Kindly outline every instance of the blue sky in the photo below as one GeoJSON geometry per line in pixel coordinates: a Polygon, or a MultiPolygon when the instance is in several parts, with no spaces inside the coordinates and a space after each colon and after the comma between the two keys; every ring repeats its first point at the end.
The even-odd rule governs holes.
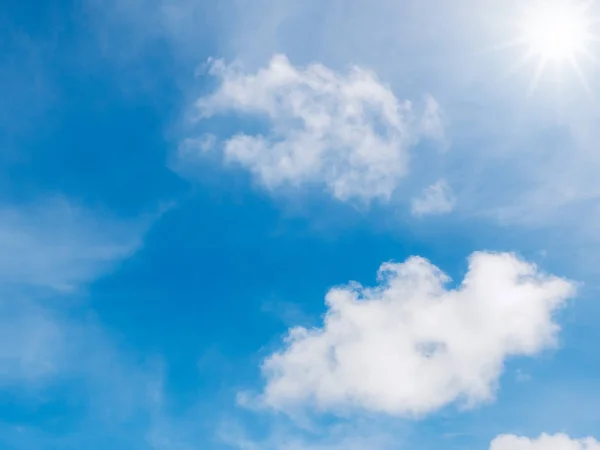
{"type": "Polygon", "coordinates": [[[435,449],[599,450],[600,361],[597,355],[599,217],[597,68],[589,56],[598,54],[596,35],[600,11],[574,1],[337,0],[332,2],[280,0],[58,0],[37,2],[0,1],[0,386],[0,449],[248,450],[435,449]]]}

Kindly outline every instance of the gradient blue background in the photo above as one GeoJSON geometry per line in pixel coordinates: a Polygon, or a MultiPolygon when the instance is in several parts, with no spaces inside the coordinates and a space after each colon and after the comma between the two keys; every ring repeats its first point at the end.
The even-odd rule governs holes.
{"type": "MultiPolygon", "coordinates": [[[[72,292],[57,292],[8,282],[1,292],[9,299],[34,298],[75,331],[70,336],[82,345],[65,370],[39,384],[34,380],[0,383],[0,447],[7,449],[228,449],[216,433],[223,422],[236,421],[260,436],[285,419],[249,412],[235,405],[237,391],[260,387],[260,359],[276,347],[289,325],[317,325],[324,310],[323,297],[330,287],[353,280],[372,285],[381,262],[423,255],[459,281],[466,270],[466,257],[475,250],[514,250],[550,271],[585,283],[575,304],[561,314],[561,349],[532,360],[510,360],[503,377],[497,402],[461,414],[451,408],[421,423],[384,419],[377,425],[402,434],[413,448],[486,448],[491,438],[500,433],[534,434],[564,431],[576,436],[592,435],[600,429],[600,366],[596,346],[598,339],[595,270],[588,261],[596,243],[578,241],[573,223],[552,223],[551,227],[506,226],[478,217],[417,221],[382,204],[362,211],[313,192],[282,198],[265,193],[241,170],[208,161],[193,181],[182,177],[169,168],[186,124],[182,118],[192,99],[212,88],[215,81],[193,73],[209,56],[235,57],[227,38],[239,24],[227,21],[228,8],[244,8],[244,2],[186,4],[177,35],[164,31],[157,19],[160,2],[0,1],[0,201],[12,209],[26,208],[42,198],[59,196],[114,220],[140,225],[139,246],[126,257],[84,279],[72,292]],[[161,388],[139,391],[140,386],[155,383],[161,388]]],[[[297,64],[320,58],[338,68],[349,62],[371,65],[368,57],[352,61],[319,41],[319,24],[328,19],[316,9],[299,13],[299,19],[281,30],[281,47],[248,52],[248,60],[284,50],[297,64]],[[302,35],[309,42],[291,43],[291,36],[302,35]],[[322,45],[319,55],[310,51],[322,45]]],[[[442,101],[452,98],[455,84],[428,70],[417,48],[410,55],[402,54],[406,65],[418,67],[426,77],[397,77],[397,68],[380,75],[405,92],[434,89],[442,101]]],[[[564,132],[559,123],[522,131],[526,141],[536,146],[559,145],[564,132]]],[[[469,133],[459,117],[455,124],[456,146],[463,148],[494,143],[494,132],[480,137],[469,133]]],[[[510,109],[505,103],[494,104],[495,93],[486,97],[486,116],[505,115],[510,109]]],[[[502,163],[494,166],[499,186],[513,182],[502,177],[502,163]]],[[[226,131],[237,125],[222,119],[210,125],[226,131]]],[[[12,255],[6,249],[1,256],[10,262],[12,255]]],[[[0,345],[11,347],[10,335],[0,345]]]]}

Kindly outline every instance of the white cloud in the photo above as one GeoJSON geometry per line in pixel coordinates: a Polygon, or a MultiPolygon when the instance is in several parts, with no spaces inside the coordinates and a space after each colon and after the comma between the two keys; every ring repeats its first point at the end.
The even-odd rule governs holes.
{"type": "Polygon", "coordinates": [[[445,114],[441,107],[434,97],[429,95],[426,97],[425,108],[419,124],[420,130],[423,135],[435,140],[447,146],[448,144],[448,139],[445,133],[445,114]]]}
{"type": "Polygon", "coordinates": [[[28,205],[0,205],[0,393],[11,398],[17,407],[35,408],[47,402],[77,404],[76,423],[64,416],[65,434],[23,417],[18,427],[3,427],[0,439],[0,448],[91,448],[108,434],[120,442],[142,442],[150,426],[161,419],[162,367],[155,363],[141,364],[139,355],[130,358],[98,323],[94,312],[79,295],[81,287],[104,273],[120,260],[129,256],[138,248],[147,223],[125,223],[87,209],[75,206],[65,199],[51,199],[28,205]],[[130,426],[123,433],[122,424],[140,423],[139,429],[130,426]]]}
{"type": "Polygon", "coordinates": [[[439,181],[424,189],[420,196],[413,199],[411,203],[411,211],[413,215],[418,216],[446,214],[450,212],[454,209],[456,202],[454,195],[450,186],[445,180],[439,180],[439,181]]]}
{"type": "Polygon", "coordinates": [[[198,99],[196,106],[201,119],[224,113],[242,113],[268,119],[268,130],[266,134],[236,134],[223,142],[223,151],[226,161],[239,163],[250,171],[267,189],[275,189],[285,185],[296,187],[309,184],[323,184],[337,198],[344,201],[356,199],[368,202],[376,198],[388,200],[408,170],[410,149],[423,137],[439,139],[443,137],[441,110],[432,97],[427,97],[423,118],[417,117],[410,102],[398,100],[390,88],[382,83],[373,72],[355,66],[346,74],[337,73],[320,64],[312,64],[305,68],[294,67],[285,56],[279,55],[272,58],[268,66],[253,73],[247,73],[235,65],[227,66],[221,61],[212,62],[211,73],[220,78],[220,86],[212,95],[198,99]]]}
{"type": "Polygon", "coordinates": [[[493,440],[490,446],[490,450],[600,450],[600,443],[595,439],[590,437],[582,439],[573,439],[564,434],[558,434],[554,435],[542,434],[538,439],[531,439],[524,437],[519,437],[512,435],[505,435],[499,436],[493,440]]]}
{"type": "Polygon", "coordinates": [[[36,384],[60,373],[75,358],[80,362],[81,357],[77,327],[66,319],[68,308],[63,304],[58,306],[56,296],[61,297],[106,271],[116,262],[128,256],[137,249],[145,226],[124,223],[104,217],[82,208],[76,207],[64,199],[56,198],[25,206],[6,205],[0,206],[0,385],[25,384],[36,384]]]}
{"type": "Polygon", "coordinates": [[[19,284],[49,287],[59,289],[66,289],[86,281],[109,268],[111,264],[128,256],[137,249],[145,225],[125,223],[98,215],[83,208],[78,207],[61,198],[55,198],[24,206],[0,206],[0,284],[19,284]]]}
{"type": "Polygon", "coordinates": [[[0,300],[0,388],[6,385],[19,384],[31,384],[55,374],[64,361],[64,352],[66,345],[63,326],[59,319],[46,309],[23,299],[12,299],[8,302],[4,295],[0,300]]]}
{"type": "Polygon", "coordinates": [[[423,416],[458,400],[469,406],[492,399],[506,358],[520,355],[532,356],[555,344],[559,328],[552,316],[574,292],[574,285],[567,280],[540,273],[535,266],[522,261],[512,254],[474,253],[469,260],[469,271],[458,289],[446,289],[448,277],[425,259],[414,257],[403,263],[388,263],[381,266],[378,287],[366,288],[356,284],[332,289],[326,297],[327,310],[322,327],[311,329],[300,327],[289,330],[284,348],[266,359],[262,367],[267,383],[260,401],[273,408],[289,411],[308,405],[335,412],[355,408],[397,415],[423,416]]]}
{"type": "Polygon", "coordinates": [[[211,134],[206,134],[196,138],[185,139],[180,145],[178,150],[178,159],[183,160],[187,160],[193,158],[199,154],[204,154],[214,149],[216,142],[216,137],[211,134]]]}
{"type": "Polygon", "coordinates": [[[308,428],[301,429],[279,421],[272,422],[267,434],[258,437],[252,432],[251,428],[242,426],[238,423],[229,422],[220,428],[218,436],[223,443],[233,448],[241,450],[358,450],[367,448],[374,450],[387,450],[396,449],[403,444],[407,430],[403,424],[395,423],[391,430],[383,424],[367,420],[352,420],[321,425],[313,424],[308,428]]]}

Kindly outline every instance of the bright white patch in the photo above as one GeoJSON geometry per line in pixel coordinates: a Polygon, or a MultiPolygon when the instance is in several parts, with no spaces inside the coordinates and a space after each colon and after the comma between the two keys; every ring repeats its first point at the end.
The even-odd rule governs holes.
{"type": "Polygon", "coordinates": [[[268,66],[253,73],[247,73],[238,67],[225,65],[219,61],[212,63],[211,73],[219,77],[222,82],[216,92],[209,96],[199,99],[196,106],[201,118],[229,112],[251,115],[267,121],[261,133],[238,133],[228,138],[221,147],[226,160],[240,164],[249,170],[268,189],[316,184],[325,185],[335,198],[345,201],[355,199],[367,202],[376,198],[387,200],[395,190],[400,180],[408,171],[410,149],[423,137],[443,140],[442,111],[433,98],[427,97],[422,117],[415,113],[411,102],[398,100],[390,88],[382,83],[373,72],[357,67],[352,68],[348,74],[339,74],[320,64],[312,64],[305,68],[295,68],[284,55],[274,56],[268,66]]]}
{"type": "Polygon", "coordinates": [[[584,58],[595,63],[593,56],[593,46],[598,40],[594,33],[593,26],[596,21],[591,10],[593,3],[580,0],[544,0],[526,4],[526,9],[518,25],[519,30],[516,44],[525,48],[524,61],[533,61],[536,67],[531,89],[535,88],[547,69],[551,67],[554,71],[563,70],[565,66],[570,67],[576,74],[585,88],[590,89],[581,64],[584,58]]]}
{"type": "Polygon", "coordinates": [[[435,215],[450,213],[454,208],[456,200],[449,184],[445,180],[441,180],[426,188],[419,197],[412,200],[411,209],[412,214],[416,216],[435,215]]]}
{"type": "Polygon", "coordinates": [[[268,381],[261,399],[266,405],[288,411],[307,405],[336,412],[350,407],[398,415],[425,415],[461,399],[469,406],[492,399],[506,358],[518,355],[533,355],[554,345],[559,328],[552,316],[574,292],[574,286],[564,279],[541,274],[536,267],[520,260],[511,254],[475,253],[470,259],[469,270],[462,284],[457,289],[447,290],[444,285],[450,279],[425,259],[416,257],[401,263],[384,263],[379,272],[380,286],[367,289],[357,284],[332,289],[325,298],[328,308],[322,328],[294,328],[289,331],[284,349],[264,360],[263,372],[268,381]]]}
{"type": "Polygon", "coordinates": [[[568,1],[561,1],[557,2],[545,2],[543,6],[530,11],[523,25],[524,31],[523,39],[527,44],[531,53],[545,60],[551,60],[561,62],[575,58],[588,48],[590,35],[589,28],[589,21],[585,14],[585,10],[568,1]]]}
{"type": "Polygon", "coordinates": [[[590,437],[578,440],[572,439],[568,436],[564,434],[560,434],[552,435],[544,434],[536,439],[531,439],[523,437],[519,437],[512,435],[503,435],[496,438],[490,445],[490,450],[600,450],[600,443],[595,439],[590,437]]]}

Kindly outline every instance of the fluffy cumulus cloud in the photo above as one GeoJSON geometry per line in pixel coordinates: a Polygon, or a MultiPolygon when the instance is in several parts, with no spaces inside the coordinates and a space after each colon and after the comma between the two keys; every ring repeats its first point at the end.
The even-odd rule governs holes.
{"type": "Polygon", "coordinates": [[[502,435],[493,440],[490,446],[490,450],[600,450],[600,443],[595,439],[590,437],[582,439],[573,439],[564,434],[560,434],[552,435],[544,434],[536,439],[532,439],[524,437],[519,437],[512,435],[502,435]]]}
{"type": "Polygon", "coordinates": [[[442,179],[423,190],[420,196],[413,199],[411,203],[411,211],[413,215],[418,216],[445,214],[451,212],[455,208],[456,199],[449,184],[444,180],[442,179]]]}
{"type": "Polygon", "coordinates": [[[475,253],[470,258],[468,272],[459,287],[452,289],[445,287],[450,278],[425,259],[414,257],[403,263],[387,263],[380,268],[378,286],[369,289],[357,284],[332,289],[326,296],[327,310],[322,327],[310,329],[300,327],[289,330],[284,348],[263,361],[263,371],[267,381],[261,400],[273,408],[290,411],[309,405],[323,411],[339,412],[353,408],[396,415],[423,416],[458,400],[469,406],[492,399],[505,360],[512,356],[530,356],[555,345],[559,327],[552,317],[574,292],[574,285],[567,280],[541,273],[535,266],[519,259],[512,254],[475,253]]]}
{"type": "MultiPolygon", "coordinates": [[[[198,99],[196,106],[200,118],[208,118],[218,114],[239,113],[257,117],[268,122],[264,132],[249,133],[239,132],[220,144],[226,161],[238,163],[245,167],[269,190],[284,186],[323,185],[338,199],[368,201],[375,199],[388,200],[408,170],[410,149],[424,137],[440,140],[444,138],[441,109],[432,97],[427,97],[420,112],[408,101],[399,101],[390,88],[381,82],[373,72],[355,66],[347,73],[338,73],[320,64],[312,64],[305,68],[294,67],[285,56],[279,55],[272,58],[268,66],[250,74],[236,65],[227,65],[220,61],[211,63],[211,73],[219,79],[220,85],[213,94],[198,99]]],[[[189,145],[185,145],[184,157],[190,158],[189,145]]]]}

